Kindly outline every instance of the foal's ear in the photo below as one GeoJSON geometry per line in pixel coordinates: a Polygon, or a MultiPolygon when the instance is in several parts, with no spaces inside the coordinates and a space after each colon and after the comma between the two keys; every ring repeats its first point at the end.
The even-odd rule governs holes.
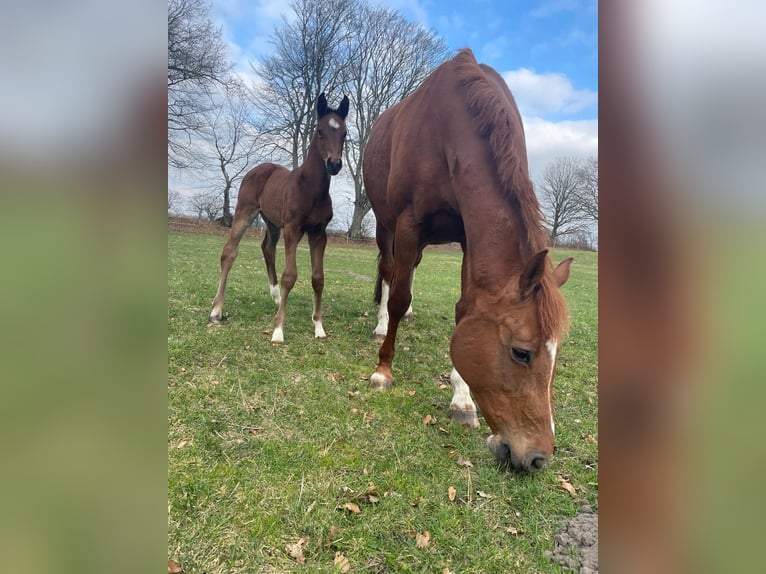
{"type": "Polygon", "coordinates": [[[349,108],[349,101],[348,97],[344,95],[344,96],[338,109],[337,112],[344,120],[348,114],[349,108]]]}
{"type": "Polygon", "coordinates": [[[546,269],[548,249],[539,252],[532,257],[527,263],[519,279],[519,289],[522,299],[527,298],[541,281],[546,269]]]}
{"type": "Polygon", "coordinates": [[[553,273],[553,277],[556,284],[560,287],[568,280],[570,272],[570,268],[571,264],[574,260],[573,256],[566,259],[560,262],[558,266],[554,269],[553,273]]]}
{"type": "Polygon", "coordinates": [[[326,97],[323,91],[318,98],[317,107],[317,117],[321,117],[329,112],[326,97]]]}

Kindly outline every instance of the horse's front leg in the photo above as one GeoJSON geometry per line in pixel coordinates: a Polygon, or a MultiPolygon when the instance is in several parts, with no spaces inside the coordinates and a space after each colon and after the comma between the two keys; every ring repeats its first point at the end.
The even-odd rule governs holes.
{"type": "Polygon", "coordinates": [[[325,338],[326,334],[322,322],[322,306],[321,308],[324,280],[323,259],[327,241],[326,231],[323,228],[321,231],[309,233],[310,254],[312,273],[313,305],[312,319],[314,324],[316,338],[325,338]]]}
{"type": "Polygon", "coordinates": [[[274,320],[274,330],[271,338],[272,343],[280,343],[284,342],[284,333],[283,331],[286,313],[286,305],[288,296],[294,285],[297,279],[297,246],[302,236],[302,232],[297,228],[292,226],[284,226],[282,235],[284,239],[285,251],[285,267],[280,280],[280,296],[279,307],[274,320]]]}
{"type": "Polygon", "coordinates": [[[479,423],[476,406],[471,396],[469,387],[457,370],[453,367],[450,377],[453,392],[453,396],[450,405],[450,412],[452,420],[457,424],[474,428],[479,428],[479,423]]]}
{"type": "Polygon", "coordinates": [[[395,238],[396,251],[394,257],[393,276],[388,299],[388,308],[389,320],[387,332],[379,353],[379,361],[376,370],[370,378],[370,386],[377,389],[384,390],[390,388],[394,380],[391,370],[392,363],[395,352],[395,340],[399,324],[408,308],[411,301],[411,287],[412,275],[419,253],[418,240],[419,236],[418,229],[410,222],[408,217],[403,216],[398,220],[395,238]]]}

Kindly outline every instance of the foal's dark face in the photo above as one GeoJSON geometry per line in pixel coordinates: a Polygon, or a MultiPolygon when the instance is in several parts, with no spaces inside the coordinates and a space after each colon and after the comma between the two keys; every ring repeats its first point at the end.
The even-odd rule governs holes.
{"type": "Polygon", "coordinates": [[[330,113],[319,119],[316,130],[317,142],[320,154],[330,175],[337,175],[340,171],[342,167],[342,157],[344,145],[347,136],[347,132],[345,122],[337,113],[330,113]]]}
{"type": "Polygon", "coordinates": [[[319,152],[325,164],[327,171],[332,176],[337,175],[342,167],[342,157],[344,145],[347,135],[345,120],[349,109],[349,100],[345,95],[337,111],[329,107],[323,92],[319,98],[317,105],[317,115],[316,140],[319,152]]]}

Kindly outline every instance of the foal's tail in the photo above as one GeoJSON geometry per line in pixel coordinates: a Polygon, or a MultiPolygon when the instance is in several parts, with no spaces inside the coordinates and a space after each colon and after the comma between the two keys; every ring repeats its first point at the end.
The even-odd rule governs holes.
{"type": "Polygon", "coordinates": [[[381,301],[382,293],[382,277],[380,273],[379,266],[381,255],[379,252],[377,259],[377,263],[378,271],[375,286],[373,300],[375,304],[380,305],[381,301]]]}

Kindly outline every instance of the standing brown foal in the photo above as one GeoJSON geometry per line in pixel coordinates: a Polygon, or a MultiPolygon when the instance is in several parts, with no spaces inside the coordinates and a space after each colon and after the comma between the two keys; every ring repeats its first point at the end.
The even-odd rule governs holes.
{"type": "Polygon", "coordinates": [[[283,343],[286,301],[297,279],[296,254],[298,244],[304,233],[308,233],[312,271],[313,303],[313,318],[316,338],[326,337],[322,322],[321,301],[324,283],[323,258],[327,241],[326,228],[333,215],[332,204],[329,192],[330,178],[341,170],[343,148],[346,137],[345,119],[349,110],[349,100],[345,95],[337,111],[329,107],[323,92],[317,102],[317,125],[303,164],[293,171],[272,163],[261,164],[249,171],[242,180],[230,235],[221,255],[221,275],[210,318],[210,322],[221,323],[227,277],[237,255],[239,243],[246,230],[260,213],[266,224],[266,232],[261,246],[266,264],[271,297],[279,307],[274,322],[272,342],[283,343]],[[276,246],[281,233],[284,237],[285,253],[285,267],[278,287],[275,265],[276,246]]]}

